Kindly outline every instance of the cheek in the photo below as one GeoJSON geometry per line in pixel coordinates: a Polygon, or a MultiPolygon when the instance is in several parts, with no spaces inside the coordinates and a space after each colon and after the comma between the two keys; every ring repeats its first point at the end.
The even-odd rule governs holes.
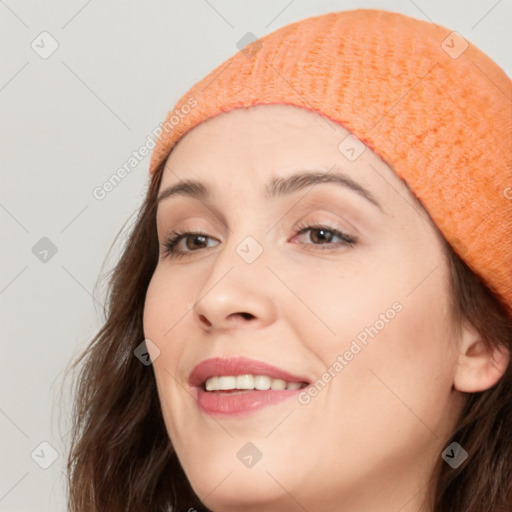
{"type": "MultiPolygon", "coordinates": [[[[407,436],[417,436],[418,443],[426,442],[444,434],[447,420],[452,414],[452,389],[455,360],[454,341],[450,336],[450,326],[446,318],[443,297],[439,292],[432,294],[427,291],[414,296],[404,297],[392,303],[393,295],[382,302],[375,301],[371,316],[362,315],[354,310],[354,319],[357,329],[350,329],[339,345],[343,347],[344,366],[339,378],[333,379],[329,408],[336,414],[336,407],[352,411],[359,417],[361,430],[371,432],[377,417],[382,438],[395,439],[398,431],[407,436]]],[[[366,304],[366,311],[371,308],[366,304]]]]}
{"type": "Polygon", "coordinates": [[[179,425],[176,419],[176,411],[183,411],[187,404],[188,395],[181,392],[179,382],[183,382],[184,377],[179,370],[184,367],[184,361],[186,342],[184,327],[189,320],[186,315],[189,310],[185,300],[180,300],[180,293],[163,274],[156,270],[147,290],[143,314],[143,325],[145,338],[155,344],[158,349],[158,356],[153,361],[152,368],[154,372],[160,404],[162,408],[163,419],[170,438],[174,444],[179,429],[179,425]]]}
{"type": "Polygon", "coordinates": [[[354,345],[355,340],[363,349],[372,339],[380,338],[382,332],[386,331],[402,313],[401,295],[396,282],[369,270],[368,266],[362,268],[353,264],[343,266],[343,272],[338,271],[312,272],[305,277],[289,281],[302,303],[287,311],[293,313],[293,319],[289,324],[297,326],[297,338],[303,340],[310,345],[310,349],[319,355],[326,364],[334,362],[337,356],[352,348],[354,353],[358,350],[354,345]]]}
{"type": "Polygon", "coordinates": [[[169,338],[179,325],[180,321],[190,310],[188,299],[186,293],[187,288],[182,285],[169,273],[162,266],[158,266],[154,273],[147,290],[144,307],[143,318],[143,325],[145,336],[150,339],[161,340],[169,338]]]}
{"type": "Polygon", "coordinates": [[[185,349],[187,345],[186,327],[190,324],[190,318],[191,312],[181,290],[172,284],[163,273],[156,271],[147,289],[143,315],[143,326],[145,338],[150,341],[158,348],[158,357],[152,361],[161,401],[165,403],[172,402],[167,395],[176,393],[176,381],[183,382],[184,378],[183,372],[185,349]]]}
{"type": "Polygon", "coordinates": [[[300,337],[309,345],[309,350],[323,363],[322,374],[318,375],[319,400],[311,396],[311,401],[318,401],[328,408],[332,417],[341,417],[344,411],[353,411],[362,419],[358,424],[371,427],[377,414],[389,423],[390,433],[398,417],[402,418],[401,425],[423,428],[418,418],[431,421],[434,428],[442,423],[442,416],[449,413],[455,358],[455,341],[450,335],[451,327],[447,313],[449,306],[448,295],[443,284],[446,278],[442,269],[414,291],[417,284],[427,272],[420,271],[382,272],[382,267],[376,271],[367,266],[365,272],[353,272],[343,276],[330,276],[328,283],[322,276],[319,280],[307,280],[301,287],[307,303],[322,321],[309,314],[309,329],[305,318],[296,313],[302,325],[300,337]]]}

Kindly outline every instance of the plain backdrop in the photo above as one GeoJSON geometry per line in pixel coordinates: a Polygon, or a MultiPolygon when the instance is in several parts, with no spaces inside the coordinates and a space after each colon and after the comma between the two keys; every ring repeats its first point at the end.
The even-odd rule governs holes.
{"type": "Polygon", "coordinates": [[[291,22],[330,11],[368,7],[396,11],[454,29],[486,53],[512,77],[511,0],[379,0],[371,1],[237,0],[142,1],[126,0],[70,0],[64,1],[0,0],[0,35],[2,56],[0,70],[1,175],[0,222],[2,234],[0,288],[1,313],[0,424],[1,440],[0,511],[66,511],[64,472],[69,426],[70,396],[60,395],[64,370],[100,327],[103,298],[100,285],[95,289],[102,265],[114,238],[140,205],[148,183],[148,156],[113,190],[100,200],[92,194],[137,150],[188,88],[238,50],[236,44],[248,31],[261,36],[291,22]]]}

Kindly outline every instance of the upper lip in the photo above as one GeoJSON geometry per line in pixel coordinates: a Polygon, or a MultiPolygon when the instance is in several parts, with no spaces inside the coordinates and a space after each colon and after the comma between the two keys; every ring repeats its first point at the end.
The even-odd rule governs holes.
{"type": "Polygon", "coordinates": [[[191,386],[197,387],[201,387],[207,379],[216,376],[236,376],[249,374],[267,376],[274,379],[280,379],[291,382],[309,383],[307,379],[290,373],[277,367],[264,362],[243,357],[235,357],[233,358],[212,358],[204,360],[195,366],[189,376],[188,381],[191,386]]]}

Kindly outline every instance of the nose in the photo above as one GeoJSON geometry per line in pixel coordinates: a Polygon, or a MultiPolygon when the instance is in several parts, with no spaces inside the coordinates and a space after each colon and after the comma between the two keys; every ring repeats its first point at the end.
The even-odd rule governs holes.
{"type": "Polygon", "coordinates": [[[263,255],[250,264],[240,258],[233,247],[225,246],[214,262],[211,272],[198,291],[197,299],[192,308],[195,320],[202,329],[208,331],[218,330],[223,331],[240,328],[262,328],[271,324],[276,320],[275,290],[271,285],[272,274],[266,266],[263,255]]]}
{"type": "MultiPolygon", "coordinates": [[[[243,325],[243,320],[252,320],[258,318],[251,313],[245,312],[236,312],[234,313],[230,313],[226,318],[233,317],[233,320],[229,319],[229,325],[232,325],[237,322],[243,325]],[[244,319],[240,322],[238,319],[244,319]]],[[[198,314],[199,321],[209,328],[213,326],[213,323],[205,315],[201,313],[202,314],[198,314]]],[[[216,320],[215,323],[217,329],[221,322],[216,320]]],[[[213,315],[209,317],[213,319],[213,315]]],[[[256,323],[253,320],[252,324],[256,323]]]]}

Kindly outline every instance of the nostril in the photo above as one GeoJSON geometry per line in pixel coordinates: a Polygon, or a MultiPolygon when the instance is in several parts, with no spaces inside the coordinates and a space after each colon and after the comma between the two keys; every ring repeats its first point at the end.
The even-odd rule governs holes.
{"type": "Polygon", "coordinates": [[[255,317],[252,314],[243,312],[244,313],[240,313],[241,316],[245,319],[250,319],[255,317]]]}
{"type": "Polygon", "coordinates": [[[199,316],[200,321],[204,323],[208,326],[212,326],[211,325],[210,321],[203,315],[201,313],[199,316]]]}

